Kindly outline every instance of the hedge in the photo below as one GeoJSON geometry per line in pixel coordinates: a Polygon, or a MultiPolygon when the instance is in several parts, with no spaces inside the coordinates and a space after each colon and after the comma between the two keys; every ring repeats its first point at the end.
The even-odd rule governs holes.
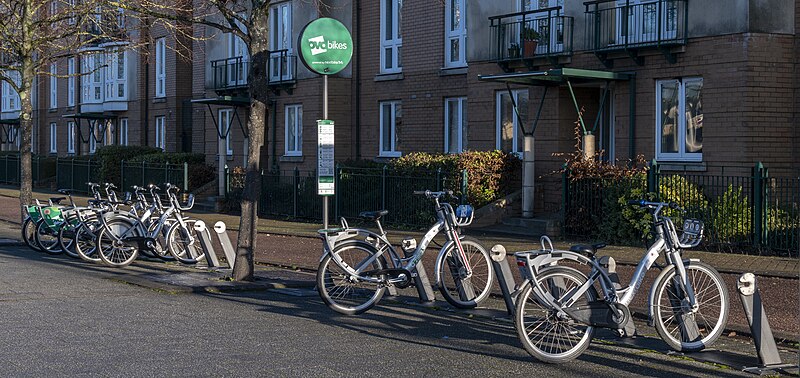
{"type": "Polygon", "coordinates": [[[129,160],[137,156],[151,154],[161,151],[159,148],[144,146],[132,146],[111,145],[99,147],[96,151],[94,156],[100,164],[99,179],[105,182],[120,183],[120,177],[121,162],[129,160]]]}

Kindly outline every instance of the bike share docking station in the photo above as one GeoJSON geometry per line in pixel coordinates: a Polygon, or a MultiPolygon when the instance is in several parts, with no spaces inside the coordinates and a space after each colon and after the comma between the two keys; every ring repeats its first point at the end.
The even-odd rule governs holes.
{"type": "MultiPolygon", "coordinates": [[[[221,266],[212,242],[211,233],[203,221],[199,220],[195,222],[194,228],[197,232],[199,236],[200,245],[202,249],[202,253],[205,257],[209,268],[219,268],[221,266]]],[[[224,222],[218,220],[213,228],[217,236],[226,258],[228,267],[227,269],[233,269],[235,258],[235,253],[226,231],[226,226],[224,222]]],[[[200,257],[193,245],[187,249],[194,259],[200,257]]]]}

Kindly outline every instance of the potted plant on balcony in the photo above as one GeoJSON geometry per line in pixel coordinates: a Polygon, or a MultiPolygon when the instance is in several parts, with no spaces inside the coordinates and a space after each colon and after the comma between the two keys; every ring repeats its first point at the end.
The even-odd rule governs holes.
{"type": "Polygon", "coordinates": [[[520,57],[520,47],[518,43],[511,43],[508,48],[508,53],[507,57],[510,59],[516,59],[520,57]]]}
{"type": "Polygon", "coordinates": [[[528,27],[523,27],[522,34],[523,47],[522,52],[523,50],[524,57],[529,58],[534,57],[535,53],[541,34],[536,30],[532,28],[528,27]]]}

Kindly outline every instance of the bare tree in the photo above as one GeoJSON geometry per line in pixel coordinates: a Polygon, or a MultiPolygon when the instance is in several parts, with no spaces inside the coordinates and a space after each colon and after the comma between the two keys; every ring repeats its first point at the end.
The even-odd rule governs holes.
{"type": "Polygon", "coordinates": [[[58,59],[74,53],[85,47],[121,39],[123,33],[116,23],[117,9],[112,7],[104,0],[0,0],[0,73],[0,80],[5,82],[19,95],[20,147],[20,205],[30,204],[32,195],[32,171],[31,167],[33,114],[32,97],[35,77],[42,75],[51,75],[47,67],[58,59]]]}

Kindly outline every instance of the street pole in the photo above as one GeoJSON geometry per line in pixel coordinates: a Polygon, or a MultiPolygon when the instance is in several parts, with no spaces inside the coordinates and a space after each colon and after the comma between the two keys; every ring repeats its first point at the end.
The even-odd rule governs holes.
{"type": "MultiPolygon", "coordinates": [[[[322,75],[323,79],[323,96],[322,113],[323,111],[322,119],[328,120],[328,75],[322,75]]],[[[322,214],[323,220],[323,229],[327,229],[329,225],[328,226],[329,210],[329,203],[328,196],[322,196],[323,200],[322,214]]]]}

